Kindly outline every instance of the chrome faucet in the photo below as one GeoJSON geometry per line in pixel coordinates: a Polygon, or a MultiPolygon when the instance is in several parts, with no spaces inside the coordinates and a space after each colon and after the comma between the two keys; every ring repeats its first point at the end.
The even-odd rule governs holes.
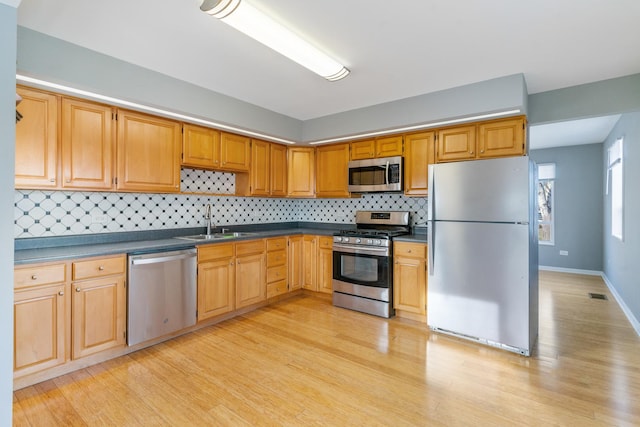
{"type": "Polygon", "coordinates": [[[207,204],[205,208],[206,229],[206,235],[211,235],[212,221],[211,204],[207,204]]]}

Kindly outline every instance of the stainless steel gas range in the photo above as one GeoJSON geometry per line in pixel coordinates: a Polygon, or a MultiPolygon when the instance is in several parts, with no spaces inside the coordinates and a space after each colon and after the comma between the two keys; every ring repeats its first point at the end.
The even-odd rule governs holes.
{"type": "Polygon", "coordinates": [[[393,237],[410,233],[410,214],[405,211],[357,211],[356,216],[356,229],[342,231],[333,235],[333,305],[388,318],[394,316],[393,301],[393,237]]]}

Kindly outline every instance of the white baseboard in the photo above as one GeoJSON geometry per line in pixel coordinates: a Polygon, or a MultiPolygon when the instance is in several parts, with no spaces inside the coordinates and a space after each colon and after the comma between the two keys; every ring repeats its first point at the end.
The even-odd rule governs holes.
{"type": "Polygon", "coordinates": [[[610,291],[616,300],[633,327],[637,334],[640,336],[640,322],[634,315],[619,294],[613,285],[604,273],[602,273],[601,276],[610,291]]]}
{"type": "Polygon", "coordinates": [[[539,265],[539,270],[558,272],[577,274],[589,275],[594,276],[603,276],[603,271],[587,270],[560,267],[546,266],[539,265]]]}

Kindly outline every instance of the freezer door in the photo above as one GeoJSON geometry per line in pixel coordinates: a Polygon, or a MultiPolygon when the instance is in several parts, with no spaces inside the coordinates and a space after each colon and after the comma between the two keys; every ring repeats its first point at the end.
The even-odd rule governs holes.
{"type": "Polygon", "coordinates": [[[430,251],[433,255],[428,281],[428,323],[430,327],[443,329],[454,333],[528,350],[530,346],[529,333],[529,285],[528,226],[512,224],[448,222],[438,221],[431,232],[433,236],[430,251]]]}
{"type": "Polygon", "coordinates": [[[530,162],[528,157],[514,157],[510,158],[437,164],[429,166],[429,183],[430,195],[428,201],[428,220],[499,222],[529,222],[529,174],[530,162]]]}

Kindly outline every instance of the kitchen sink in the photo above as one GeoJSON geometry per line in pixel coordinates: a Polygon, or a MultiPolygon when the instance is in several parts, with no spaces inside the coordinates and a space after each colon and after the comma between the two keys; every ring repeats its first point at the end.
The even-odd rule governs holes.
{"type": "Polygon", "coordinates": [[[227,232],[225,233],[201,234],[197,235],[185,236],[180,236],[175,238],[179,239],[195,241],[203,241],[221,239],[225,239],[243,237],[251,236],[257,233],[245,232],[227,232]]]}

